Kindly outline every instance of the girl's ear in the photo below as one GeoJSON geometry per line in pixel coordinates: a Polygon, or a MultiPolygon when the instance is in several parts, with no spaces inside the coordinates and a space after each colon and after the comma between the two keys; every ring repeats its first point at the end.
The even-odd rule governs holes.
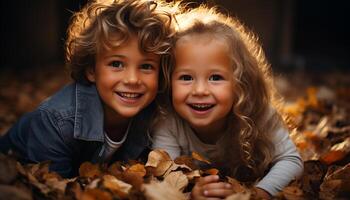
{"type": "Polygon", "coordinates": [[[93,67],[89,67],[88,70],[87,68],[85,73],[87,78],[90,82],[95,82],[95,72],[93,67]]]}

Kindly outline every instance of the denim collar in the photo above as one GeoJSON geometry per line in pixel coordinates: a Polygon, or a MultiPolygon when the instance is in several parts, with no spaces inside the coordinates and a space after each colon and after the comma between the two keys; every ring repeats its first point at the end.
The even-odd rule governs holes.
{"type": "Polygon", "coordinates": [[[74,128],[74,138],[89,141],[97,141],[104,142],[103,122],[104,120],[103,107],[95,85],[94,84],[88,85],[84,85],[76,82],[76,90],[75,94],[76,96],[75,100],[76,106],[74,128]]]}

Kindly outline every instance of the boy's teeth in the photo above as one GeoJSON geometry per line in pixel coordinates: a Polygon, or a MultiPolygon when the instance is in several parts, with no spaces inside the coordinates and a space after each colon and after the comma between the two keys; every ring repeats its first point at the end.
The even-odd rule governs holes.
{"type": "Polygon", "coordinates": [[[136,98],[140,96],[140,94],[136,93],[120,93],[119,92],[120,96],[127,98],[136,98]]]}

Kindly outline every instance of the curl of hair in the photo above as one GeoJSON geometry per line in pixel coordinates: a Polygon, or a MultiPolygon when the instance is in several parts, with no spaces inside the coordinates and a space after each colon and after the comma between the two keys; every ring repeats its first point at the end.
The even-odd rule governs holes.
{"type": "MultiPolygon", "coordinates": [[[[171,11],[169,6],[163,2],[159,1],[141,0],[92,0],[87,3],[86,6],[72,16],[70,25],[67,31],[66,50],[66,63],[71,72],[71,76],[75,81],[83,83],[89,83],[85,75],[87,69],[95,66],[95,58],[97,53],[102,49],[108,49],[118,47],[128,40],[131,35],[137,35],[140,49],[145,52],[161,55],[161,74],[167,66],[167,58],[172,46],[172,37],[174,34],[171,11]]],[[[163,80],[160,80],[161,86],[165,84],[163,80]]]]}
{"type": "MultiPolygon", "coordinates": [[[[209,8],[204,5],[202,5],[197,8],[186,10],[185,7],[178,9],[181,11],[176,15],[177,27],[177,32],[175,38],[175,42],[184,37],[203,35],[208,35],[213,38],[225,41],[229,48],[229,57],[232,63],[233,72],[235,79],[234,91],[229,91],[235,94],[234,104],[230,116],[232,120],[230,125],[231,133],[226,141],[225,147],[221,149],[219,162],[226,163],[229,174],[242,180],[254,180],[259,177],[261,177],[270,164],[274,150],[270,135],[273,132],[282,125],[282,120],[281,115],[277,112],[279,99],[273,85],[270,66],[266,59],[262,48],[259,44],[257,38],[236,19],[225,15],[219,12],[214,8],[209,8]],[[242,173],[242,169],[251,172],[249,173],[242,173]],[[242,174],[248,174],[246,177],[239,176],[242,174]]],[[[170,75],[174,67],[174,63],[168,72],[167,81],[170,81],[170,75]]]]}

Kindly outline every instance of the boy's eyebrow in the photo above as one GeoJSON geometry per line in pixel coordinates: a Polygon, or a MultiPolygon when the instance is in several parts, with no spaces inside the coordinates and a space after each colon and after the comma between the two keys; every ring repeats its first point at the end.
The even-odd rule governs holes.
{"type": "Polygon", "coordinates": [[[121,58],[126,58],[126,56],[117,54],[113,54],[111,55],[106,55],[105,58],[110,58],[114,57],[121,58]]]}

